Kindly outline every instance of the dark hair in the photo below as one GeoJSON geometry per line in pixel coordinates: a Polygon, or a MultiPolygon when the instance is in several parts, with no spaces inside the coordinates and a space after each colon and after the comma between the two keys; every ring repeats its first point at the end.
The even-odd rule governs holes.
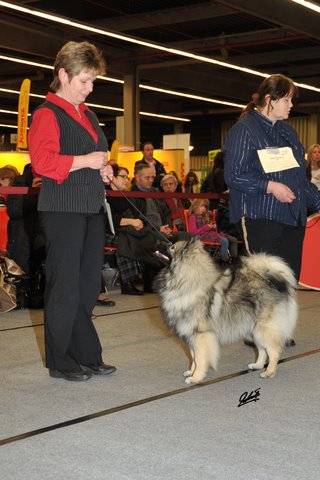
{"type": "Polygon", "coordinates": [[[153,168],[153,167],[144,163],[139,163],[135,165],[134,170],[134,175],[139,174],[145,169],[148,168],[153,168]]]}
{"type": "Polygon", "coordinates": [[[281,74],[273,74],[264,80],[260,85],[257,93],[252,94],[252,100],[246,107],[243,112],[241,116],[244,116],[254,109],[256,107],[266,107],[266,95],[270,95],[270,100],[278,100],[285,97],[291,93],[293,97],[297,97],[298,93],[298,88],[291,79],[281,74]]]}
{"type": "Polygon", "coordinates": [[[195,172],[191,170],[186,174],[184,185],[185,183],[185,186],[188,186],[190,183],[190,177],[194,177],[195,179],[194,183],[190,184],[192,185],[197,185],[199,182],[198,178],[195,172]]]}
{"type": "Polygon", "coordinates": [[[211,173],[213,173],[216,169],[221,168],[219,169],[224,169],[224,152],[220,151],[215,155],[213,164],[211,173]]]}
{"type": "Polygon", "coordinates": [[[141,146],[141,151],[143,151],[145,146],[151,144],[154,149],[154,146],[152,142],[150,141],[146,141],[142,143],[141,146]]]}
{"type": "Polygon", "coordinates": [[[125,170],[129,175],[129,170],[125,167],[118,164],[112,164],[111,167],[112,167],[114,176],[116,177],[118,176],[120,171],[123,170],[125,170]]]}

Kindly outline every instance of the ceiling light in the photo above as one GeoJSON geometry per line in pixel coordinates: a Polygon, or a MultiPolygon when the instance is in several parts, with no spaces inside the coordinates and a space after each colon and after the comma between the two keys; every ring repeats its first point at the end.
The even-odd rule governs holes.
{"type": "Polygon", "coordinates": [[[17,129],[17,126],[4,124],[0,124],[0,127],[11,128],[17,129]]]}
{"type": "Polygon", "coordinates": [[[318,6],[308,1],[302,0],[291,0],[291,1],[307,8],[313,10],[318,13],[320,13],[320,6],[318,6]]]}
{"type": "Polygon", "coordinates": [[[155,117],[166,119],[175,120],[185,122],[190,122],[191,120],[187,118],[171,116],[167,115],[160,114],[156,114],[145,112],[140,111],[139,114],[142,115],[150,116],[155,117]]]}
{"type": "MultiPolygon", "coordinates": [[[[17,111],[13,111],[9,110],[0,109],[0,113],[9,114],[13,114],[18,115],[18,112],[17,111]]],[[[102,126],[106,126],[106,124],[104,123],[99,122],[99,125],[102,126]]],[[[29,114],[28,112],[28,116],[31,116],[30,112],[29,114]]]]}
{"type": "MultiPolygon", "coordinates": [[[[190,122],[191,120],[186,118],[182,118],[174,116],[164,115],[160,114],[156,114],[148,112],[141,112],[140,110],[139,114],[142,115],[153,117],[162,118],[166,120],[168,119],[177,121],[190,122]]],[[[113,107],[104,105],[96,104],[86,103],[87,106],[95,108],[111,110],[115,111],[124,112],[124,109],[122,108],[113,107]]],[[[0,92],[2,92],[14,94],[18,95],[21,93],[18,91],[4,88],[0,88],[0,92]]],[[[31,98],[32,97],[36,97],[45,99],[47,97],[44,95],[42,95],[30,93],[31,98]]]]}
{"type": "MultiPolygon", "coordinates": [[[[181,92],[172,90],[165,89],[148,85],[143,84],[139,84],[139,87],[146,90],[154,91],[171,95],[203,101],[211,103],[222,104],[222,105],[231,106],[238,108],[245,108],[246,105],[215,99],[181,92]]],[[[45,68],[54,69],[50,65],[33,62],[17,58],[0,55],[0,59],[1,59],[13,62],[31,65],[38,66],[45,68]]],[[[104,76],[96,76],[101,80],[124,84],[124,81],[116,78],[104,76]]]]}
{"type": "MultiPolygon", "coordinates": [[[[0,6],[18,11],[44,19],[69,26],[75,28],[101,35],[114,38],[131,43],[166,52],[175,55],[186,57],[198,61],[208,63],[254,75],[267,78],[271,75],[268,73],[261,72],[248,68],[217,60],[212,58],[199,55],[189,52],[177,49],[165,47],[165,46],[120,34],[104,30],[65,18],[44,12],[14,4],[0,0],[0,6]]],[[[320,92],[320,88],[304,84],[294,83],[301,88],[320,92]]]]}
{"type": "Polygon", "coordinates": [[[246,106],[247,105],[236,103],[214,99],[208,97],[204,97],[196,95],[183,93],[177,91],[154,87],[142,84],[138,86],[143,89],[160,92],[161,93],[165,93],[171,95],[179,96],[192,99],[204,101],[211,103],[220,104],[228,106],[231,106],[239,108],[245,108],[246,106]]]}

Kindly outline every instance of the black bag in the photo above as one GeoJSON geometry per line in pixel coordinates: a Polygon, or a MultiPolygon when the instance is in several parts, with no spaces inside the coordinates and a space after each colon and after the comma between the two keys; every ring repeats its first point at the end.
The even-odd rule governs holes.
{"type": "Polygon", "coordinates": [[[6,257],[1,257],[0,300],[0,312],[7,312],[15,308],[27,308],[30,286],[30,279],[13,260],[6,257]]]}
{"type": "Polygon", "coordinates": [[[0,312],[9,311],[15,308],[17,309],[32,308],[32,309],[43,308],[44,302],[44,296],[45,278],[43,266],[37,271],[35,276],[32,278],[24,273],[18,265],[11,259],[6,257],[1,259],[0,312]]]}

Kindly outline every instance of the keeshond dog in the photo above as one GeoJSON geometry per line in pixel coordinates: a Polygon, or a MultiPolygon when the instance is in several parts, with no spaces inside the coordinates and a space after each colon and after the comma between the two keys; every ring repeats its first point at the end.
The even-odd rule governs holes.
{"type": "Polygon", "coordinates": [[[210,367],[216,370],[220,345],[232,343],[242,338],[252,338],[259,352],[256,362],[248,365],[249,370],[263,369],[268,356],[268,365],[265,371],[259,373],[262,378],[274,377],[279,359],[286,340],[291,338],[297,321],[298,311],[296,296],[296,281],[292,271],[282,259],[262,253],[242,257],[238,267],[223,269],[215,262],[199,240],[193,239],[187,242],[178,242],[169,248],[170,263],[160,271],[153,285],[160,298],[160,303],[165,323],[178,337],[184,340],[190,349],[192,360],[191,368],[184,373],[186,384],[200,383],[205,377],[210,367]]]}

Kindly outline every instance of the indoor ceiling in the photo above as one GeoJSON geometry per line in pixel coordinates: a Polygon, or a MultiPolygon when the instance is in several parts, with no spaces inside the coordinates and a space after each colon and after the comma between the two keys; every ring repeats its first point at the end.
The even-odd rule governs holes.
{"type": "MultiPolygon", "coordinates": [[[[228,64],[240,66],[266,74],[283,73],[299,83],[320,87],[320,13],[308,9],[290,0],[160,0],[119,0],[115,1],[99,0],[23,0],[9,3],[76,21],[78,26],[67,25],[46,19],[44,15],[35,16],[9,8],[0,2],[0,110],[17,111],[17,95],[2,90],[19,90],[23,78],[31,79],[31,93],[43,95],[47,93],[52,76],[51,69],[9,61],[6,57],[52,65],[57,52],[65,42],[88,40],[102,49],[108,65],[108,77],[123,80],[125,76],[137,71],[139,75],[140,95],[140,111],[188,119],[192,122],[180,122],[182,131],[190,131],[193,123],[214,118],[231,118],[239,115],[240,109],[232,106],[212,103],[209,99],[221,100],[242,105],[249,101],[263,77],[229,68],[228,64]],[[161,49],[136,44],[122,38],[114,38],[101,32],[114,32],[133,39],[138,39],[160,45],[161,49]],[[148,86],[206,98],[207,100],[185,97],[147,89],[148,86]],[[162,46],[194,54],[196,58],[164,51],[162,46]],[[79,24],[99,29],[100,33],[79,28],[79,24]],[[212,59],[225,62],[224,66],[210,63],[212,59]]],[[[110,110],[94,107],[100,120],[114,129],[116,116],[122,115],[123,101],[123,83],[98,80],[88,103],[110,106],[121,110],[110,110]]],[[[299,102],[295,107],[295,114],[307,114],[319,112],[320,102],[319,92],[300,88],[299,102]]],[[[169,126],[171,133],[173,120],[161,121],[143,114],[140,118],[149,129],[169,126]]],[[[0,112],[0,124],[16,124],[16,118],[14,114],[0,112]]],[[[30,112],[41,102],[42,98],[30,97],[30,112]]],[[[320,1],[312,1],[315,5],[320,6],[320,1]]]]}

